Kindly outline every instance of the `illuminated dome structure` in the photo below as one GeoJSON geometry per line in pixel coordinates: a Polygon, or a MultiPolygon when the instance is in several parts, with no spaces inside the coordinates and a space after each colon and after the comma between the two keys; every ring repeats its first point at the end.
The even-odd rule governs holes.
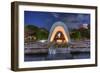
{"type": "Polygon", "coordinates": [[[51,28],[50,31],[49,35],[48,42],[55,42],[59,44],[67,43],[67,45],[70,41],[69,33],[68,30],[67,25],[62,22],[58,21],[59,22],[54,23],[51,28]]]}

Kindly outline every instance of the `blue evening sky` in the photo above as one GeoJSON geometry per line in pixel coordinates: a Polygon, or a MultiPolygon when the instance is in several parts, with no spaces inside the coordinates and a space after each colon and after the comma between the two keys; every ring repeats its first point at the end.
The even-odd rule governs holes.
{"type": "Polygon", "coordinates": [[[69,28],[78,28],[80,25],[85,23],[86,24],[90,24],[90,14],[86,14],[72,13],[67,13],[53,12],[46,12],[32,11],[24,11],[24,24],[27,25],[32,25],[36,26],[40,28],[47,28],[45,29],[50,30],[51,27],[55,22],[60,21],[64,22],[69,28]]]}

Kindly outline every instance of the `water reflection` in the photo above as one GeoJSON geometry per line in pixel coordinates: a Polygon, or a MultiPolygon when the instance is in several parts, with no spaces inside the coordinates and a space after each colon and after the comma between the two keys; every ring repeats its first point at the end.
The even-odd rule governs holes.
{"type": "Polygon", "coordinates": [[[72,52],[70,53],[57,53],[49,54],[51,53],[47,54],[25,54],[24,59],[24,61],[40,61],[53,60],[62,60],[67,59],[65,60],[70,59],[86,59],[90,58],[90,52],[72,52]]]}
{"type": "Polygon", "coordinates": [[[90,46],[89,48],[90,44],[86,44],[90,42],[89,41],[85,41],[87,42],[81,42],[75,43],[75,45],[74,46],[68,45],[68,47],[66,48],[61,47],[57,48],[54,48],[53,44],[50,48],[43,48],[40,46],[46,47],[44,46],[48,44],[47,43],[43,44],[45,43],[40,43],[38,42],[29,44],[25,44],[25,48],[24,53],[25,54],[24,57],[24,61],[27,61],[25,62],[30,61],[40,61],[55,60],[61,60],[76,59],[89,59],[90,57],[90,46]]]}

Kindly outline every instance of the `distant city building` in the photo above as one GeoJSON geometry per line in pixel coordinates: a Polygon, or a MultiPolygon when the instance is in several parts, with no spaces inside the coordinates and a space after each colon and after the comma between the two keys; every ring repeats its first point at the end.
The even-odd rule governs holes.
{"type": "Polygon", "coordinates": [[[88,29],[88,24],[81,24],[79,28],[83,28],[88,29]]]}

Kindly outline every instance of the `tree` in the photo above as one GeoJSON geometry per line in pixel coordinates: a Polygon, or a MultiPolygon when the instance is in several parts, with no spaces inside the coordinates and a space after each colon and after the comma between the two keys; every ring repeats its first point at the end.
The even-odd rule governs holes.
{"type": "Polygon", "coordinates": [[[75,31],[71,34],[71,38],[75,40],[77,40],[81,39],[81,35],[79,31],[75,31]]]}
{"type": "Polygon", "coordinates": [[[24,34],[25,38],[24,36],[25,40],[27,39],[28,42],[30,40],[31,41],[35,41],[40,40],[47,39],[48,37],[49,32],[44,28],[40,28],[36,26],[32,25],[25,25],[24,28],[24,34]],[[30,36],[31,38],[31,40],[29,38],[30,36]]]}

